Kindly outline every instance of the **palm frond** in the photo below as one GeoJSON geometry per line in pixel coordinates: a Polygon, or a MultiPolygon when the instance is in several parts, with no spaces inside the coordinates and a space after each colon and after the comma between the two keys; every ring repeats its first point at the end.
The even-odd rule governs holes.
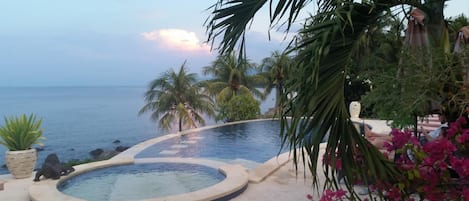
{"type": "MultiPolygon", "coordinates": [[[[350,4],[346,3],[335,8],[333,13],[329,12],[319,13],[310,25],[306,26],[302,33],[303,37],[292,51],[298,51],[298,57],[299,64],[291,70],[294,75],[285,84],[287,94],[297,94],[293,97],[283,96],[284,110],[282,117],[282,126],[283,142],[291,148],[295,153],[298,148],[301,158],[307,158],[308,166],[313,174],[317,172],[319,153],[319,146],[328,132],[327,146],[325,151],[330,162],[334,164],[340,159],[344,165],[343,170],[347,179],[353,181],[356,175],[374,182],[381,180],[389,181],[396,177],[398,173],[397,169],[374,148],[370,149],[371,145],[357,132],[349,118],[344,99],[344,84],[347,67],[353,49],[357,47],[356,43],[368,24],[373,24],[379,17],[381,13],[387,7],[362,4],[350,4]],[[363,154],[365,164],[359,164],[354,158],[358,153],[363,154]],[[365,165],[368,169],[354,169],[351,167],[359,167],[365,165]],[[292,115],[291,120],[286,117],[292,115]]],[[[338,170],[324,164],[325,174],[329,175],[338,170]]],[[[293,155],[295,164],[300,161],[297,155],[293,155]]],[[[353,191],[352,187],[348,185],[349,190],[353,191]]],[[[316,185],[317,177],[313,178],[316,185]]],[[[336,182],[332,180],[328,182],[336,182]]]]}
{"type": "MultiPolygon", "coordinates": [[[[245,33],[244,31],[249,23],[253,19],[255,14],[267,1],[265,0],[256,1],[248,0],[227,0],[229,1],[220,0],[210,8],[214,9],[211,16],[206,20],[205,24],[207,27],[208,41],[214,41],[218,37],[222,35],[223,39],[227,43],[222,43],[221,52],[222,55],[227,52],[231,52],[239,41],[240,50],[244,50],[244,44],[245,42],[244,37],[245,33]]],[[[241,53],[240,56],[245,54],[241,53]]]]}
{"type": "Polygon", "coordinates": [[[214,104],[210,97],[205,95],[201,94],[201,87],[207,87],[204,89],[210,89],[210,86],[206,83],[197,83],[196,74],[187,72],[185,66],[185,61],[176,73],[172,68],[156,79],[150,82],[149,87],[145,94],[144,98],[146,103],[139,111],[140,115],[147,112],[151,112],[150,118],[156,121],[159,121],[159,127],[169,130],[176,119],[178,122],[181,130],[182,123],[189,124],[189,127],[194,127],[196,124],[191,116],[191,110],[203,112],[210,116],[214,115],[214,104]]]}

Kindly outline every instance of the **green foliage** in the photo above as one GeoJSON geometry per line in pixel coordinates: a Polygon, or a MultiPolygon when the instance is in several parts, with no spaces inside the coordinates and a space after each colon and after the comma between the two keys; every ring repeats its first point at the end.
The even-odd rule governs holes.
{"type": "Polygon", "coordinates": [[[83,164],[95,162],[106,160],[110,159],[111,158],[113,157],[111,156],[107,158],[94,159],[88,158],[87,158],[79,160],[77,159],[70,160],[62,164],[62,165],[66,167],[70,167],[83,164]]]}
{"type": "Polygon", "coordinates": [[[43,130],[40,128],[42,121],[42,119],[37,120],[35,115],[31,114],[28,118],[24,113],[18,117],[12,116],[8,118],[4,117],[5,121],[4,125],[0,129],[0,144],[4,145],[8,150],[12,151],[27,150],[32,148],[32,145],[36,144],[43,145],[39,140],[43,139],[42,134],[43,130]]]}
{"type": "MultiPolygon", "coordinates": [[[[365,1],[359,2],[344,0],[318,1],[316,14],[310,17],[297,39],[291,42],[290,52],[297,54],[294,61],[299,62],[289,70],[293,76],[285,81],[285,92],[282,97],[283,113],[281,123],[281,131],[285,146],[290,147],[295,165],[301,163],[309,168],[313,176],[313,182],[318,188],[318,175],[317,168],[320,164],[320,146],[325,135],[329,133],[325,150],[329,164],[343,163],[341,171],[349,182],[355,177],[364,178],[366,183],[392,182],[400,177],[400,170],[364,139],[355,129],[349,118],[347,106],[345,104],[344,90],[345,76],[350,75],[358,75],[355,70],[368,63],[368,67],[374,65],[383,72],[380,78],[369,77],[374,85],[381,82],[388,84],[380,86],[381,94],[389,95],[392,99],[382,99],[376,104],[389,104],[386,108],[397,108],[416,113],[427,110],[428,98],[432,95],[440,95],[449,108],[465,98],[451,93],[467,89],[459,82],[461,75],[459,69],[441,76],[453,67],[457,69],[458,65],[448,65],[447,58],[448,43],[444,40],[447,36],[442,13],[446,0],[424,1],[365,1]],[[386,40],[385,44],[379,46],[379,40],[370,40],[363,36],[373,36],[379,28],[385,13],[402,4],[418,7],[426,13],[429,19],[425,21],[429,35],[429,44],[438,48],[431,54],[438,54],[442,57],[429,57],[430,51],[418,51],[410,56],[421,57],[417,59],[400,58],[402,43],[401,26],[389,26],[393,34],[378,36],[386,40]],[[424,87],[432,87],[433,79],[412,68],[416,65],[432,64],[426,68],[440,68],[437,79],[446,81],[445,87],[434,92],[424,87]],[[361,164],[366,164],[366,168],[355,169],[361,164]],[[361,160],[355,160],[358,152],[361,160]],[[376,52],[378,57],[369,57],[376,52]],[[411,75],[414,79],[403,77],[411,75]],[[385,82],[386,77],[391,80],[385,82]],[[398,66],[401,62],[406,64],[398,66]]],[[[214,41],[217,37],[221,38],[220,53],[231,52],[238,43],[241,51],[244,46],[244,34],[252,13],[258,11],[259,5],[247,0],[235,1],[219,1],[213,8],[212,16],[209,20],[209,40],[214,41]]],[[[280,1],[257,1],[265,4],[270,3],[271,28],[283,17],[287,18],[283,24],[289,28],[299,14],[311,1],[294,1],[290,0],[280,1]]],[[[324,166],[324,174],[326,178],[325,188],[339,188],[336,176],[337,167],[324,166]]],[[[354,184],[346,182],[347,189],[350,193],[350,199],[359,199],[353,188],[354,184]]],[[[391,111],[389,115],[398,118],[396,112],[391,111]]],[[[379,197],[385,196],[380,192],[379,197]]]]}
{"type": "Polygon", "coordinates": [[[264,93],[267,95],[271,93],[274,88],[276,93],[275,100],[274,112],[279,112],[280,108],[280,101],[282,94],[284,90],[284,83],[287,78],[288,80],[288,71],[294,64],[294,60],[285,52],[273,51],[271,56],[263,59],[261,66],[261,71],[260,75],[264,76],[267,80],[264,87],[264,93]]]}
{"type": "Polygon", "coordinates": [[[185,62],[180,68],[178,72],[174,72],[172,69],[166,72],[149,84],[148,89],[145,94],[145,100],[146,104],[142,107],[139,113],[151,112],[151,118],[156,121],[159,121],[159,126],[164,129],[168,130],[172,128],[173,123],[178,123],[178,130],[181,131],[184,126],[189,127],[197,127],[198,123],[205,126],[205,121],[203,117],[203,113],[213,117],[214,113],[214,103],[210,97],[202,93],[194,73],[187,73],[185,67],[185,62]]]}
{"type": "Polygon", "coordinates": [[[234,97],[228,101],[219,104],[219,108],[220,110],[217,116],[216,121],[222,120],[226,122],[230,122],[244,120],[255,119],[260,113],[260,103],[251,96],[247,95],[240,95],[234,97]]]}
{"type": "Polygon", "coordinates": [[[231,54],[221,55],[209,66],[204,67],[203,71],[204,75],[211,75],[212,79],[202,82],[202,85],[210,96],[215,97],[218,104],[222,103],[229,100],[233,97],[239,95],[245,95],[254,96],[264,100],[265,96],[261,91],[256,88],[262,83],[265,83],[265,77],[257,74],[253,74],[256,70],[256,64],[252,63],[247,59],[237,59],[236,55],[233,53],[231,54]]]}
{"type": "Polygon", "coordinates": [[[363,98],[363,104],[374,106],[374,111],[380,119],[384,119],[393,120],[393,127],[412,127],[415,123],[415,116],[423,116],[442,109],[449,121],[454,121],[462,112],[463,106],[469,104],[469,94],[464,83],[463,74],[463,67],[458,61],[465,57],[454,57],[450,55],[442,54],[438,54],[439,50],[434,50],[433,54],[428,54],[425,59],[413,57],[411,53],[405,51],[400,58],[405,58],[406,62],[402,62],[399,67],[405,70],[405,76],[396,77],[396,73],[398,69],[398,65],[389,65],[373,77],[373,90],[363,98]],[[432,60],[431,66],[424,61],[432,60]]]}

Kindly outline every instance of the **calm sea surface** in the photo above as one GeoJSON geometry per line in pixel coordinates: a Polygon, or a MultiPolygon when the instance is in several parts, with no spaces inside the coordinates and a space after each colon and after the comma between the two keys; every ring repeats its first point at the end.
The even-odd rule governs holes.
{"type": "MultiPolygon", "coordinates": [[[[23,114],[34,114],[43,119],[42,125],[44,132],[44,151],[39,152],[38,165],[42,164],[45,157],[51,153],[56,153],[61,161],[67,161],[73,159],[83,159],[89,157],[89,152],[97,148],[108,149],[113,149],[118,146],[131,146],[145,140],[165,134],[145,115],[138,116],[138,111],[143,105],[144,87],[15,87],[13,88],[0,88],[0,117],[23,114]],[[112,143],[116,140],[120,140],[120,144],[112,143]]],[[[4,156],[6,149],[0,145],[0,164],[4,164],[4,156]]],[[[7,173],[7,169],[2,167],[0,170],[0,174],[7,173]]],[[[5,125],[2,117],[0,125],[5,125]]]]}
{"type": "MultiPolygon", "coordinates": [[[[66,161],[74,159],[84,159],[90,157],[89,152],[97,148],[108,149],[113,149],[118,146],[131,146],[143,141],[166,134],[167,133],[159,129],[155,122],[150,121],[148,114],[138,116],[138,111],[144,105],[143,97],[146,87],[0,87],[0,125],[4,125],[3,117],[12,115],[29,114],[33,113],[43,119],[42,127],[44,131],[44,151],[38,152],[38,157],[37,167],[43,163],[45,157],[51,153],[56,153],[61,161],[66,161]],[[118,144],[112,142],[119,140],[118,144]]],[[[271,96],[266,102],[261,105],[261,109],[264,113],[273,101],[271,96]]],[[[0,165],[4,164],[5,147],[0,146],[0,165]]],[[[6,168],[0,166],[0,174],[9,173],[6,168]]],[[[213,120],[208,119],[207,125],[216,124],[213,120]]]]}

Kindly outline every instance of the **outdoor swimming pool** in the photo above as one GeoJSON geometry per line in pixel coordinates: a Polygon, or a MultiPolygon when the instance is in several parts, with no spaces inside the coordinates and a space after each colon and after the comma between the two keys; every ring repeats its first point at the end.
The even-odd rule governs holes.
{"type": "MultiPolygon", "coordinates": [[[[192,192],[212,186],[223,181],[225,177],[215,168],[202,165],[182,163],[175,164],[169,163],[139,164],[127,165],[95,170],[68,179],[58,185],[59,190],[68,195],[88,200],[133,200],[163,197],[167,196],[192,192]]],[[[177,159],[181,161],[200,158],[209,161],[217,161],[221,164],[239,164],[251,169],[288,150],[286,149],[280,150],[281,140],[279,135],[280,125],[279,121],[265,120],[228,125],[212,128],[173,137],[154,144],[134,156],[136,160],[166,159],[173,160],[177,159]]],[[[236,190],[235,195],[241,190],[236,190]]]]}
{"type": "Polygon", "coordinates": [[[200,157],[215,160],[220,160],[226,162],[237,162],[251,167],[263,163],[281,153],[285,152],[289,149],[280,150],[281,144],[281,140],[279,136],[280,126],[280,121],[266,120],[264,121],[255,121],[244,123],[222,126],[197,132],[191,133],[178,137],[172,138],[156,144],[144,150],[137,155],[136,158],[157,157],[200,157]]]}
{"type": "Polygon", "coordinates": [[[91,201],[101,201],[106,200],[110,201],[131,200],[138,200],[187,193],[211,186],[223,180],[226,177],[216,169],[205,166],[192,164],[164,163],[145,163],[143,164],[123,165],[100,169],[82,174],[67,180],[58,185],[58,189],[64,193],[71,196],[91,201]]]}

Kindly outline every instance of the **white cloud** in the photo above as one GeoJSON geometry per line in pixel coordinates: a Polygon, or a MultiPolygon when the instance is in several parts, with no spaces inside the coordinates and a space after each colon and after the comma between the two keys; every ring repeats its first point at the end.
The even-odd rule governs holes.
{"type": "Polygon", "coordinates": [[[166,48],[174,50],[190,52],[197,52],[210,53],[210,46],[201,42],[195,33],[189,31],[178,29],[159,29],[161,30],[156,30],[149,32],[144,32],[140,35],[146,40],[155,42],[159,47],[166,48]]]}

